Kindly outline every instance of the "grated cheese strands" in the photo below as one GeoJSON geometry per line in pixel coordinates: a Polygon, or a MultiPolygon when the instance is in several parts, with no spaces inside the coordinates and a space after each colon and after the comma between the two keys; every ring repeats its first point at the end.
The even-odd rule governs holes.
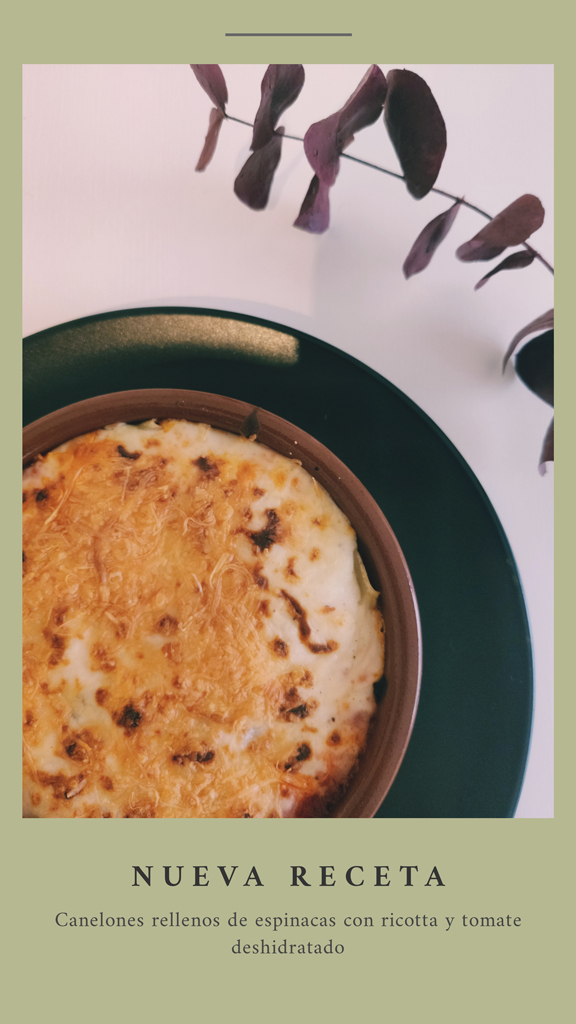
{"type": "Polygon", "coordinates": [[[34,462],[24,473],[24,815],[35,817],[290,817],[328,814],[357,764],[375,707],[372,688],[383,670],[383,625],[375,594],[359,564],[354,530],[323,489],[300,465],[255,442],[198,424],[170,420],[133,426],[120,424],[77,438],[34,462]]]}

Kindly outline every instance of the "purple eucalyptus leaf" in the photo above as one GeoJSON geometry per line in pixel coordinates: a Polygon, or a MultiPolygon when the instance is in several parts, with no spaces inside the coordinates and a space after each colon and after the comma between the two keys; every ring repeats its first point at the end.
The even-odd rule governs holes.
{"type": "Polygon", "coordinates": [[[542,225],[545,213],[540,200],[533,195],[527,194],[520,197],[502,211],[495,217],[470,240],[458,248],[456,255],[460,260],[468,262],[489,260],[501,254],[507,247],[521,244],[542,225]]]}
{"type": "Polygon", "coordinates": [[[550,329],[554,327],[554,309],[550,309],[546,313],[535,319],[517,333],[512,340],[504,357],[503,364],[503,372],[505,369],[508,361],[520,342],[527,336],[540,330],[550,329]]]}
{"type": "Polygon", "coordinates": [[[554,461],[554,420],[552,420],[545,436],[539,462],[539,472],[542,476],[546,474],[546,463],[554,461]]]}
{"type": "Polygon", "coordinates": [[[312,125],[305,134],[304,141],[304,149],[307,157],[318,178],[328,187],[334,184],[339,170],[341,149],[338,144],[338,138],[339,111],[325,119],[312,125]]]}
{"type": "Polygon", "coordinates": [[[340,110],[321,121],[314,123],[307,131],[304,138],[304,151],[315,173],[295,225],[318,234],[327,229],[329,222],[329,201],[328,190],[335,182],[339,169],[341,154],[352,141],[356,132],[376,121],[382,112],[387,87],[385,77],[377,65],[371,65],[358,87],[340,110]]]}
{"type": "Polygon", "coordinates": [[[321,121],[312,125],[305,134],[304,147],[306,155],[314,171],[323,183],[330,185],[334,184],[339,168],[339,158],[344,149],[350,144],[356,132],[376,121],[381,113],[386,95],[386,80],[382,72],[376,65],[372,65],[355,91],[340,110],[321,121]]]}
{"type": "Polygon", "coordinates": [[[274,174],[280,160],[284,129],[280,128],[272,136],[267,145],[252,153],[240,171],[234,183],[234,192],[241,201],[254,210],[263,210],[267,205],[274,174]]]}
{"type": "Polygon", "coordinates": [[[312,179],[307,193],[302,204],[298,218],[294,221],[294,226],[310,232],[319,234],[325,232],[329,225],[330,214],[329,203],[329,186],[320,181],[316,174],[312,179]]]}
{"type": "Polygon", "coordinates": [[[516,357],[515,362],[516,373],[527,387],[549,405],[554,406],[554,330],[549,330],[544,333],[530,340],[520,351],[516,357]]]}
{"type": "Polygon", "coordinates": [[[419,199],[428,194],[437,179],[445,153],[447,143],[445,123],[437,103],[427,84],[420,76],[408,70],[394,69],[387,74],[388,90],[384,111],[384,121],[401,165],[407,187],[412,196],[419,199]]]}
{"type": "Polygon", "coordinates": [[[472,240],[460,246],[456,253],[457,256],[460,260],[469,262],[480,261],[488,261],[501,255],[504,251],[506,246],[488,244],[476,239],[472,240]]]}
{"type": "Polygon", "coordinates": [[[423,271],[429,264],[437,248],[446,237],[450,230],[461,205],[460,199],[453,206],[429,222],[417,238],[403,266],[403,273],[407,279],[414,275],[423,271]]]}
{"type": "Polygon", "coordinates": [[[279,120],[285,110],[295,102],[303,86],[305,78],[304,67],[298,63],[293,65],[269,65],[261,83],[261,102],[255,118],[251,148],[253,150],[260,149],[270,141],[279,120]]]}
{"type": "Polygon", "coordinates": [[[354,92],[339,112],[338,141],[341,153],[351,142],[356,132],[374,123],[380,117],[387,94],[387,80],[378,65],[372,65],[368,70],[354,92]]]}
{"type": "Polygon", "coordinates": [[[228,100],[228,94],[225,80],[222,72],[220,66],[216,64],[202,65],[197,65],[191,64],[190,66],[194,73],[199,83],[215,105],[224,113],[226,104],[228,100]]]}
{"type": "Polygon", "coordinates": [[[197,171],[203,171],[210,162],[214,154],[216,147],[222,123],[225,117],[225,115],[219,107],[213,107],[210,112],[208,132],[207,133],[202,151],[195,169],[197,171]]]}
{"type": "Polygon", "coordinates": [[[534,261],[535,255],[527,250],[523,250],[511,254],[483,277],[475,286],[475,290],[478,290],[486,284],[488,280],[500,271],[527,267],[534,261]]]}

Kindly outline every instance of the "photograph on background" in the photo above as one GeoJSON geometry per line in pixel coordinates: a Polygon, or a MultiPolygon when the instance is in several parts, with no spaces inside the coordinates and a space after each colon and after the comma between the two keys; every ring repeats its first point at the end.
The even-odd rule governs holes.
{"type": "Polygon", "coordinates": [[[374,66],[339,65],[26,65],[24,69],[24,817],[251,818],[308,817],[477,818],[552,817],[552,500],[553,472],[552,65],[493,65],[488,87],[480,65],[374,66]],[[530,148],[535,122],[541,129],[542,146],[530,148]]]}

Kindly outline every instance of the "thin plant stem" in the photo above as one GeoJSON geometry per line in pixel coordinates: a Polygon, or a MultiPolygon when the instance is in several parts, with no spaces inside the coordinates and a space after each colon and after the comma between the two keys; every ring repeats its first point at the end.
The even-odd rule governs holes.
{"type": "MultiPolygon", "coordinates": [[[[430,191],[459,203],[477,213],[488,220],[494,219],[490,214],[465,199],[433,186],[430,191]]],[[[405,181],[404,175],[385,168],[347,153],[343,152],[340,156],[344,159],[363,165],[400,180],[405,181]]],[[[554,276],[554,269],[548,261],[528,243],[524,242],[522,246],[554,276]]],[[[228,120],[253,128],[253,123],[225,114],[228,120]]],[[[283,138],[303,143],[304,139],[295,135],[284,134],[283,138]]]]}

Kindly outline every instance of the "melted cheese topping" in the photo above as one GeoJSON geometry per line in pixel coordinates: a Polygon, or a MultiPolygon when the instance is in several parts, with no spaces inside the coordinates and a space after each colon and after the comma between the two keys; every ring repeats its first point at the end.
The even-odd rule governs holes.
{"type": "Polygon", "coordinates": [[[383,623],[358,553],[353,528],[328,495],[300,465],[255,442],[201,425],[172,420],[135,426],[119,424],[73,440],[33,464],[24,474],[24,815],[39,817],[284,817],[323,815],[340,792],[362,751],[374,706],[373,685],[383,671],[383,623]]]}

